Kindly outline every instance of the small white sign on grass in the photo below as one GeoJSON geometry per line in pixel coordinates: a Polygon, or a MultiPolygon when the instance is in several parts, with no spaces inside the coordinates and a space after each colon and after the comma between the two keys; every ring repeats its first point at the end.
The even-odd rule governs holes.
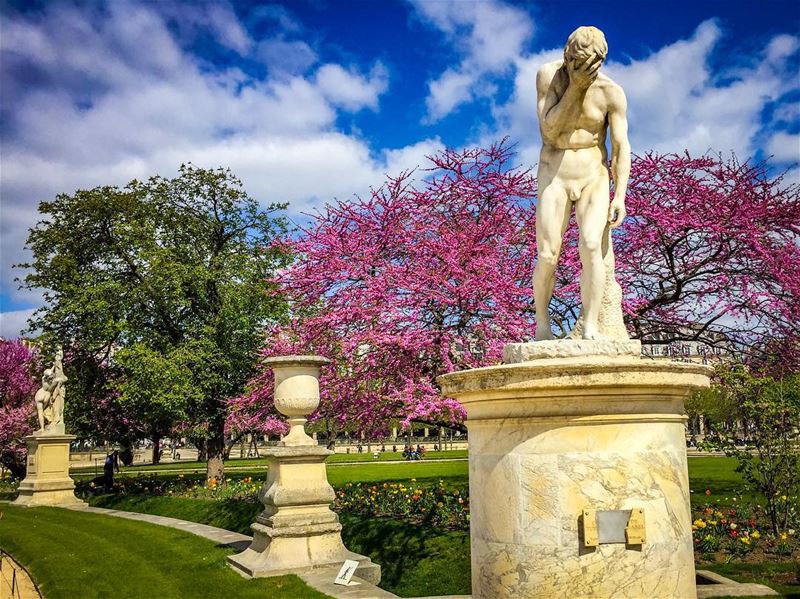
{"type": "Polygon", "coordinates": [[[354,582],[350,582],[359,564],[356,560],[346,560],[340,570],[334,582],[339,585],[350,586],[358,585],[360,583],[354,582]]]}

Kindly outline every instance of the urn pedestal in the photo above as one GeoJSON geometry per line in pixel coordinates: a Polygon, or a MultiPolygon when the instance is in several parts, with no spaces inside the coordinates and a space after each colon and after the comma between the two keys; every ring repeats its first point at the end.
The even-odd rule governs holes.
{"type": "Polygon", "coordinates": [[[268,475],[258,497],[265,507],[252,525],[253,541],[245,551],[227,558],[230,565],[247,576],[258,577],[296,573],[322,566],[340,564],[349,559],[360,562],[355,575],[373,584],[380,582],[380,566],[371,562],[369,558],[346,550],[341,538],[341,525],[336,514],[329,507],[335,497],[333,487],[328,483],[325,459],[334,452],[318,446],[303,430],[306,418],[319,404],[319,368],[329,360],[318,356],[286,356],[266,359],[265,363],[273,368],[275,379],[275,405],[280,412],[288,416],[291,430],[284,438],[281,446],[266,451],[268,475]]]}
{"type": "Polygon", "coordinates": [[[468,413],[471,528],[472,592],[473,599],[586,598],[661,598],[690,599],[696,597],[683,401],[692,389],[708,386],[710,369],[703,365],[640,359],[635,348],[619,344],[565,341],[506,347],[506,361],[528,360],[449,374],[438,378],[444,394],[459,399],[468,413]],[[568,344],[553,353],[555,343],[568,344]]]}
{"type": "Polygon", "coordinates": [[[76,438],[72,435],[60,434],[34,434],[24,438],[28,448],[26,478],[19,484],[19,495],[13,504],[31,507],[43,506],[85,505],[74,494],[75,483],[69,474],[70,442],[76,438]]]}

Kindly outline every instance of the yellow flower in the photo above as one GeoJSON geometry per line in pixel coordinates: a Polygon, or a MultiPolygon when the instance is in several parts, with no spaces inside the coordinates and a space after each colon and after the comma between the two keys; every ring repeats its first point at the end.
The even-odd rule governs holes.
{"type": "Polygon", "coordinates": [[[743,544],[748,545],[750,544],[750,538],[745,536],[741,536],[743,537],[739,537],[739,539],[743,544]]]}
{"type": "Polygon", "coordinates": [[[712,526],[713,526],[717,525],[717,521],[715,520],[711,520],[707,523],[712,526]]]}
{"type": "Polygon", "coordinates": [[[757,530],[753,530],[750,536],[755,539],[756,539],[760,538],[760,534],[757,530]]]}
{"type": "Polygon", "coordinates": [[[785,532],[780,534],[780,539],[784,541],[787,540],[788,536],[785,532]]]}
{"type": "Polygon", "coordinates": [[[782,495],[781,498],[781,500],[785,501],[787,500],[787,496],[786,495],[782,495]]]}
{"type": "Polygon", "coordinates": [[[701,529],[706,527],[706,523],[701,519],[696,519],[693,524],[693,528],[697,529],[701,529]]]}

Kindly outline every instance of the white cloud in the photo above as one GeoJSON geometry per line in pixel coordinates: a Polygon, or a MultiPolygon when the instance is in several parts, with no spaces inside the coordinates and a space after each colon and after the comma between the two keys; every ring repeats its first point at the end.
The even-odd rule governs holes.
{"type": "Polygon", "coordinates": [[[429,121],[434,122],[444,117],[458,106],[469,101],[472,97],[472,88],[476,82],[474,75],[448,69],[436,80],[429,82],[429,94],[426,100],[429,121]]]}
{"type": "Polygon", "coordinates": [[[795,162],[800,161],[800,134],[791,134],[782,131],[774,134],[767,144],[766,150],[767,154],[773,155],[775,159],[781,162],[795,162]]]}
{"type": "Polygon", "coordinates": [[[386,174],[395,175],[403,171],[410,171],[421,167],[426,168],[430,165],[426,158],[435,154],[445,149],[444,143],[437,137],[423,140],[412,145],[397,149],[385,150],[383,154],[386,174]]]}
{"type": "Polygon", "coordinates": [[[496,0],[489,0],[481,2],[465,2],[457,0],[410,0],[420,18],[440,30],[461,55],[461,62],[455,67],[447,69],[437,78],[429,82],[429,93],[426,103],[428,109],[427,122],[434,122],[440,120],[459,106],[477,97],[491,94],[495,88],[483,84],[486,77],[503,73],[509,69],[524,49],[533,32],[533,24],[528,13],[521,9],[496,0]]]}
{"type": "MultiPolygon", "coordinates": [[[[122,185],[133,178],[144,178],[153,174],[174,175],[178,165],[189,160],[202,167],[230,166],[243,180],[249,192],[263,203],[291,201],[290,213],[296,214],[335,196],[346,197],[381,182],[387,169],[399,169],[422,145],[375,153],[362,138],[335,130],[338,111],[378,110],[380,96],[388,87],[387,69],[378,62],[364,75],[354,67],[329,63],[301,76],[317,59],[309,46],[303,62],[265,79],[254,78],[239,70],[213,71],[181,47],[178,35],[167,27],[162,5],[137,5],[114,1],[102,12],[57,3],[29,16],[5,14],[0,47],[3,63],[1,108],[4,119],[0,217],[0,290],[15,303],[40,305],[41,296],[17,290],[11,265],[29,259],[23,249],[28,230],[37,220],[37,203],[53,198],[56,193],[108,184],[122,185]]],[[[238,30],[232,10],[195,18],[195,27],[205,27],[226,46],[263,60],[264,43],[271,40],[294,49],[284,30],[252,47],[238,30]]],[[[286,22],[289,15],[268,13],[265,18],[286,22]]]]}
{"type": "MultiPolygon", "coordinates": [[[[611,62],[603,70],[624,88],[628,99],[630,134],[633,151],[641,153],[652,149],[661,152],[680,152],[687,150],[698,155],[710,150],[736,153],[741,158],[748,158],[756,152],[764,127],[761,116],[765,107],[797,86],[790,75],[787,60],[797,49],[797,39],[790,36],[777,36],[746,65],[721,72],[713,72],[709,63],[722,34],[715,21],[706,21],[700,25],[691,37],[665,46],[647,57],[624,64],[611,62]]],[[[524,164],[538,163],[539,136],[536,113],[535,75],[539,67],[546,62],[559,59],[563,50],[556,48],[517,60],[514,92],[507,103],[496,106],[494,112],[498,126],[492,137],[507,134],[520,141],[520,161],[524,164]]]]}
{"type": "Polygon", "coordinates": [[[267,65],[272,74],[279,75],[285,73],[289,75],[303,74],[309,68],[317,62],[317,54],[308,44],[300,40],[268,39],[261,41],[258,45],[255,53],[261,61],[267,65]]]}
{"type": "Polygon", "coordinates": [[[0,312],[0,337],[7,339],[13,339],[19,337],[22,331],[27,328],[27,321],[32,315],[35,309],[27,309],[25,310],[20,310],[4,312],[0,312]]]}
{"type": "Polygon", "coordinates": [[[333,104],[341,107],[350,111],[356,111],[366,107],[377,110],[379,97],[388,87],[388,73],[385,67],[380,63],[376,63],[371,70],[368,80],[353,70],[347,70],[337,64],[329,64],[322,65],[317,71],[315,81],[324,96],[333,104]]]}

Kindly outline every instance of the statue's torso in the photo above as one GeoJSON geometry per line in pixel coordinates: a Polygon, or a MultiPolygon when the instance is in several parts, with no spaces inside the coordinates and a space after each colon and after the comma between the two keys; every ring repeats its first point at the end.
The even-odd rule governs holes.
{"type": "MultiPolygon", "coordinates": [[[[554,139],[548,139],[542,135],[543,142],[540,159],[540,172],[543,168],[551,176],[557,176],[562,179],[575,180],[594,176],[605,171],[608,158],[606,146],[608,102],[608,88],[617,84],[601,73],[587,90],[583,100],[581,112],[571,128],[554,139]]],[[[565,93],[569,83],[569,76],[562,66],[562,60],[543,66],[544,71],[551,77],[551,87],[559,98],[565,93]]]]}

